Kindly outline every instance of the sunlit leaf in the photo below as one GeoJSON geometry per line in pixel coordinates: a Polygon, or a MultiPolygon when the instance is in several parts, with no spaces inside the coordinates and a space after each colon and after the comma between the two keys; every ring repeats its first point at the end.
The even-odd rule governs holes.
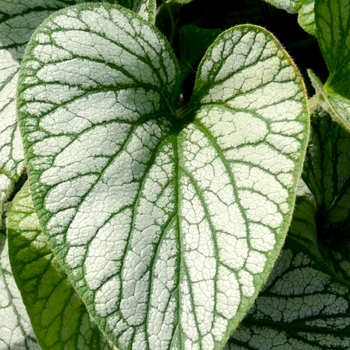
{"type": "Polygon", "coordinates": [[[44,231],[57,258],[71,278],[75,289],[102,330],[120,349],[220,349],[255,299],[283,244],[293,210],[296,185],[300,175],[308,136],[308,113],[304,86],[291,60],[272,36],[261,27],[239,26],[222,33],[205,54],[198,71],[193,95],[188,110],[175,111],[180,93],[178,65],[170,46],[154,26],[122,7],[92,4],[87,4],[60,11],[43,23],[31,39],[21,69],[18,106],[21,131],[23,136],[34,204],[44,231]]]}

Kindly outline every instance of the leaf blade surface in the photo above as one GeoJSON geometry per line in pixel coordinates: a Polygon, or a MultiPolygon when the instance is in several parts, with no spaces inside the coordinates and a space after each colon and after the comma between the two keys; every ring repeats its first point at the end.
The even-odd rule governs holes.
{"type": "Polygon", "coordinates": [[[260,28],[245,25],[228,31],[216,40],[202,62],[188,114],[184,119],[177,118],[175,104],[179,95],[177,62],[168,44],[155,28],[121,7],[89,5],[68,9],[52,16],[36,33],[29,46],[20,79],[19,110],[35,206],[40,220],[57,257],[71,277],[75,287],[98,324],[120,349],[218,349],[223,346],[230,332],[240,321],[256,296],[280,249],[291,217],[297,179],[300,175],[308,131],[308,118],[304,88],[294,66],[270,34],[260,28]],[[247,171],[265,151],[271,154],[252,170],[252,177],[247,171]],[[271,158],[278,155],[283,162],[283,168],[271,166],[271,158]],[[251,80],[250,86],[238,86],[244,77],[251,80]],[[246,186],[253,186],[257,186],[250,199],[246,186]],[[246,147],[255,151],[250,159],[246,147]],[[273,191],[266,183],[273,178],[273,191]],[[47,56],[48,44],[54,54],[47,56]],[[280,188],[284,195],[275,197],[280,188]],[[269,93],[278,91],[272,100],[269,93]],[[232,248],[237,259],[230,257],[232,248]],[[253,50],[255,38],[259,44],[253,50]],[[262,175],[265,181],[255,180],[262,175]],[[258,249],[247,249],[250,244],[258,249]],[[302,101],[294,103],[296,96],[302,101]],[[239,67],[235,72],[235,60],[239,67]]]}

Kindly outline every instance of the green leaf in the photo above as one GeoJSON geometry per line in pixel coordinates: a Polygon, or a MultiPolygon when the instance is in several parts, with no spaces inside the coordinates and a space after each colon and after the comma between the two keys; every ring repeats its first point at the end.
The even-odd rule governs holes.
{"type": "Polygon", "coordinates": [[[200,65],[190,107],[179,116],[175,109],[180,93],[178,66],[170,46],[156,28],[133,13],[118,6],[86,4],[57,12],[41,25],[32,38],[23,61],[19,83],[18,108],[34,204],[41,224],[57,259],[71,278],[75,289],[100,327],[120,349],[220,349],[253,302],[267,277],[282,246],[291,219],[297,182],[300,175],[308,136],[308,112],[304,86],[292,62],[271,34],[259,27],[239,26],[221,34],[209,49],[200,65]]]}
{"type": "Polygon", "coordinates": [[[288,238],[285,246],[274,268],[264,289],[260,294],[250,312],[230,338],[225,350],[259,350],[263,349],[284,350],[300,349],[305,350],[333,350],[350,349],[350,322],[349,283],[344,284],[340,282],[336,275],[329,272],[323,264],[322,260],[317,259],[292,238],[288,238]]]}
{"type": "Polygon", "coordinates": [[[0,349],[14,349],[41,350],[37,343],[25,308],[19,291],[13,277],[10,265],[8,250],[8,242],[5,234],[6,216],[5,214],[1,219],[0,240],[0,328],[1,332],[0,341],[0,349]]]}
{"type": "Polygon", "coordinates": [[[8,230],[11,261],[14,277],[20,290],[39,343],[43,349],[97,349],[112,349],[89,316],[84,305],[73,289],[67,276],[63,271],[47,245],[47,240],[41,230],[31,197],[29,185],[25,184],[13,201],[9,214],[9,225],[8,230]]]}
{"type": "Polygon", "coordinates": [[[318,106],[331,115],[334,120],[346,130],[350,131],[350,127],[349,125],[350,119],[349,110],[349,106],[350,100],[343,98],[339,95],[325,90],[322,83],[314,73],[310,70],[308,70],[308,74],[312,83],[312,84],[316,91],[316,95],[311,99],[310,108],[312,110],[318,106]]]}
{"type": "Polygon", "coordinates": [[[315,19],[317,30],[317,36],[321,50],[329,71],[329,76],[323,87],[322,84],[312,72],[309,74],[317,93],[318,102],[321,107],[331,115],[335,120],[350,132],[350,92],[349,88],[350,84],[350,49],[348,48],[350,43],[350,3],[346,0],[317,0],[315,3],[315,19]]]}
{"type": "Polygon", "coordinates": [[[304,0],[302,5],[298,12],[298,22],[301,27],[308,33],[314,36],[317,36],[317,33],[315,21],[315,14],[314,12],[315,0],[304,0]]]}
{"type": "Polygon", "coordinates": [[[302,4],[304,0],[263,0],[266,2],[278,8],[286,10],[287,12],[294,13],[298,12],[298,11],[302,5],[302,4]]]}
{"type": "Polygon", "coordinates": [[[315,15],[317,30],[319,44],[324,58],[326,62],[330,75],[325,85],[325,89],[328,93],[328,89],[346,98],[350,98],[349,84],[350,80],[350,3],[346,0],[317,0],[315,4],[315,15]]]}

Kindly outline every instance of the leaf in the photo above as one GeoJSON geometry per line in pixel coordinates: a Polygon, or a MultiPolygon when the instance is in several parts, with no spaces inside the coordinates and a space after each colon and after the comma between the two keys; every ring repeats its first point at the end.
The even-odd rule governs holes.
{"type": "Polygon", "coordinates": [[[38,341],[43,349],[112,349],[89,316],[84,305],[73,289],[67,276],[63,271],[47,245],[47,240],[41,230],[33,204],[28,183],[26,183],[13,201],[9,214],[9,226],[8,230],[11,261],[14,276],[21,292],[23,299],[31,319],[31,323],[37,336],[38,341]]]}
{"type": "Polygon", "coordinates": [[[329,71],[329,76],[323,87],[322,84],[313,73],[309,73],[311,79],[316,90],[319,104],[324,110],[331,114],[332,118],[339,123],[350,132],[350,117],[349,113],[350,103],[350,94],[349,90],[350,78],[350,51],[348,48],[350,41],[350,3],[346,0],[318,0],[315,4],[315,18],[317,30],[317,36],[321,50],[329,71]]]}
{"type": "Polygon", "coordinates": [[[300,8],[301,7],[304,0],[263,0],[266,2],[278,8],[285,10],[290,13],[297,13],[300,8]]]}
{"type": "MultiPolygon", "coordinates": [[[[23,0],[18,0],[14,1],[1,1],[0,34],[0,65],[1,69],[0,82],[0,171],[6,175],[12,182],[16,183],[24,169],[22,142],[17,126],[15,96],[16,98],[16,87],[20,65],[25,47],[31,35],[41,22],[52,13],[61,8],[75,4],[84,1],[80,0],[72,1],[44,0],[38,0],[34,2],[23,0]]],[[[135,10],[139,10],[140,14],[153,21],[155,16],[155,0],[123,0],[124,4],[135,10]]],[[[113,4],[117,1],[110,0],[113,4]]]]}
{"type": "Polygon", "coordinates": [[[302,5],[298,12],[298,22],[301,27],[308,33],[313,36],[317,36],[317,33],[315,21],[315,16],[314,12],[315,0],[304,0],[302,5]]]}
{"type": "Polygon", "coordinates": [[[40,26],[28,45],[19,80],[18,108],[21,132],[23,136],[34,204],[41,224],[57,259],[71,277],[73,285],[99,326],[120,349],[219,349],[224,345],[228,336],[241,320],[260,290],[281,248],[290,222],[295,196],[295,188],[300,174],[308,136],[308,114],[304,87],[295,67],[273,37],[262,28],[251,26],[239,26],[221,34],[209,49],[200,65],[190,107],[178,116],[175,106],[180,93],[177,62],[168,43],[155,27],[131,12],[118,6],[86,4],[57,12],[40,26]]]}
{"type": "MultiPolygon", "coordinates": [[[[350,349],[350,320],[349,283],[341,284],[335,274],[331,274],[324,266],[321,260],[317,259],[292,238],[288,238],[285,246],[272,272],[266,285],[248,314],[229,340],[225,350],[271,350],[292,350],[296,349],[311,350],[319,350],[350,349]]],[[[338,261],[342,263],[346,261],[338,261]]]]}
{"type": "Polygon", "coordinates": [[[350,75],[350,50],[348,47],[350,39],[350,3],[345,0],[318,0],[315,4],[315,14],[318,37],[319,44],[324,58],[326,62],[330,75],[325,85],[326,92],[329,89],[347,98],[350,97],[349,87],[350,75]]]}
{"type": "Polygon", "coordinates": [[[10,265],[8,250],[8,242],[5,233],[6,214],[4,214],[1,221],[0,240],[0,327],[1,331],[0,342],[0,349],[15,349],[40,350],[35,338],[26,310],[22,301],[20,293],[13,277],[10,265]]]}

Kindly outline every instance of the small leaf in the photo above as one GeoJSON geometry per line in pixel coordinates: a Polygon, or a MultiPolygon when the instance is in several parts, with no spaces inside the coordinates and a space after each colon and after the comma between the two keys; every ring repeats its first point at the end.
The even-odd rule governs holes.
{"type": "Polygon", "coordinates": [[[7,220],[5,215],[1,219],[0,242],[0,328],[1,332],[0,341],[0,349],[12,349],[35,350],[41,350],[37,343],[24,305],[19,291],[13,277],[9,259],[7,239],[4,230],[7,220]]]}
{"type": "Polygon", "coordinates": [[[314,12],[315,0],[304,0],[302,5],[298,12],[298,22],[301,27],[308,33],[313,36],[317,36],[317,33],[315,21],[315,16],[314,12]]]}
{"type": "Polygon", "coordinates": [[[300,8],[301,7],[304,0],[263,0],[270,4],[278,8],[283,9],[290,13],[297,13],[300,8]]]}
{"type": "Polygon", "coordinates": [[[313,108],[319,106],[325,111],[331,115],[334,120],[346,130],[350,131],[350,125],[349,127],[350,117],[349,113],[350,101],[343,98],[337,94],[325,90],[323,84],[313,72],[309,68],[308,73],[312,84],[316,91],[316,94],[313,98],[315,105],[313,108]]]}
{"type": "Polygon", "coordinates": [[[41,230],[30,194],[29,185],[25,184],[15,198],[12,203],[9,215],[9,225],[8,230],[11,261],[14,276],[20,290],[39,343],[43,349],[97,349],[111,349],[103,334],[99,331],[87,312],[85,306],[75,292],[67,276],[63,271],[47,245],[47,241],[41,230]]]}
{"type": "Polygon", "coordinates": [[[321,50],[329,71],[329,76],[323,87],[319,80],[315,76],[312,72],[309,74],[318,95],[319,105],[326,111],[340,124],[350,132],[350,92],[349,88],[350,84],[350,51],[349,47],[350,39],[350,3],[346,0],[318,0],[315,4],[315,18],[317,30],[317,36],[321,50]]]}
{"type": "Polygon", "coordinates": [[[315,11],[318,41],[324,58],[326,62],[330,75],[325,85],[325,89],[328,93],[328,89],[346,98],[350,98],[350,92],[349,88],[350,78],[350,49],[349,45],[350,41],[350,2],[346,0],[318,0],[315,4],[315,11]]]}
{"type": "Polygon", "coordinates": [[[84,4],[55,13],[39,27],[28,46],[21,69],[18,105],[20,125],[25,147],[34,204],[44,231],[57,259],[71,278],[73,286],[100,327],[120,349],[220,349],[249,308],[267,277],[282,246],[291,219],[297,182],[300,176],[308,135],[308,116],[306,96],[302,81],[290,59],[270,33],[257,26],[239,26],[221,34],[206,53],[200,65],[190,106],[183,114],[178,115],[175,106],[179,97],[179,68],[170,46],[156,28],[133,13],[119,6],[84,4]]]}

